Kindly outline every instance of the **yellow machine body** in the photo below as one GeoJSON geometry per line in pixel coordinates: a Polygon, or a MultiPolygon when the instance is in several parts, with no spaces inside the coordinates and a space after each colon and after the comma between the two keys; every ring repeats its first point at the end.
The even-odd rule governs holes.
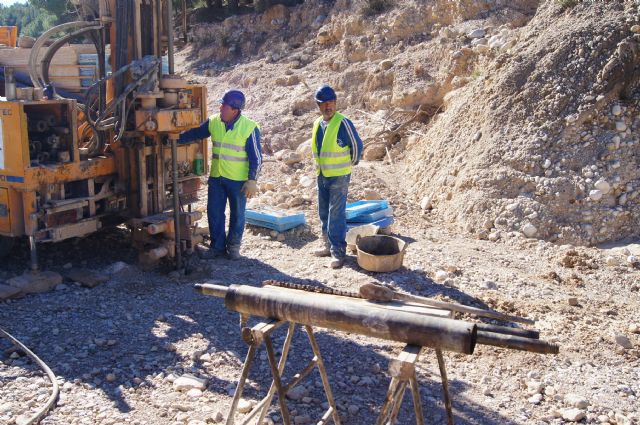
{"type": "Polygon", "coordinates": [[[201,140],[194,144],[178,145],[176,141],[180,132],[198,126],[208,118],[205,86],[189,84],[170,70],[163,72],[161,57],[173,56],[171,6],[169,0],[153,0],[143,3],[128,0],[118,3],[114,0],[84,0],[78,4],[84,21],[66,24],[92,31],[98,52],[109,49],[126,54],[110,54],[111,75],[106,73],[85,94],[84,103],[60,96],[44,97],[50,59],[65,41],[50,43],[54,32],[46,33],[36,42],[32,57],[52,55],[47,60],[30,63],[30,75],[34,89],[16,89],[15,82],[7,79],[4,92],[10,98],[0,98],[0,252],[8,239],[27,236],[30,242],[32,267],[37,268],[36,244],[89,235],[106,225],[126,223],[131,230],[133,245],[139,250],[141,262],[154,261],[163,257],[177,257],[178,265],[181,252],[190,250],[203,236],[195,230],[202,213],[191,210],[191,204],[198,200],[198,190],[207,167],[207,141],[201,140]]]}

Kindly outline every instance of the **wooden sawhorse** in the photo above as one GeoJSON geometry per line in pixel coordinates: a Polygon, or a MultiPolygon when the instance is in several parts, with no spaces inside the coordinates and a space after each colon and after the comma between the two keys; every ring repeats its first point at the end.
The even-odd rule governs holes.
{"type": "Polygon", "coordinates": [[[311,326],[304,325],[314,355],[310,362],[299,373],[295,374],[291,382],[285,385],[282,381],[282,376],[295,329],[296,323],[290,322],[279,363],[277,359],[271,338],[271,334],[278,328],[288,322],[272,320],[267,322],[262,322],[251,328],[242,327],[242,338],[250,346],[246,357],[238,385],[234,395],[230,411],[225,425],[233,425],[235,421],[235,415],[238,403],[242,395],[248,374],[259,346],[264,342],[267,351],[267,355],[273,378],[271,385],[266,397],[261,400],[247,415],[242,421],[242,425],[246,425],[258,414],[257,424],[261,424],[268,410],[274,396],[277,392],[283,424],[290,425],[291,421],[286,399],[286,393],[296,385],[317,367],[320,374],[329,407],[317,424],[322,425],[327,424],[329,419],[333,419],[335,425],[341,424],[320,351],[311,326]]]}

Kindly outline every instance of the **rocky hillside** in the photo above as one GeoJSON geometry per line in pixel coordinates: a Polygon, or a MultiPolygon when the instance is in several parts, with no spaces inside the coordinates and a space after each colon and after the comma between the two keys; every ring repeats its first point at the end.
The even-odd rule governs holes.
{"type": "Polygon", "coordinates": [[[187,70],[209,86],[212,100],[228,86],[242,87],[250,99],[247,114],[261,122],[266,142],[290,164],[303,161],[298,167],[298,179],[311,171],[308,157],[299,158],[284,149],[304,151],[311,124],[317,113],[311,92],[324,81],[339,89],[339,105],[355,122],[367,145],[365,159],[390,161],[412,188],[409,203],[423,208],[426,217],[494,241],[517,233],[560,243],[595,244],[638,235],[640,180],[637,164],[639,119],[640,6],[636,1],[580,2],[549,0],[418,1],[394,2],[385,12],[371,16],[367,1],[307,1],[296,7],[273,6],[264,13],[231,17],[220,23],[199,25],[193,29],[193,44],[181,53],[196,63],[187,70]]]}

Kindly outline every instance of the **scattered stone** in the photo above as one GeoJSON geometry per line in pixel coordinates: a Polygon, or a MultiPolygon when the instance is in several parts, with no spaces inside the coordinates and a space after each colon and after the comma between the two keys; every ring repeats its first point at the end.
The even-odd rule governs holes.
{"type": "Polygon", "coordinates": [[[605,263],[609,266],[617,266],[620,264],[620,260],[616,257],[612,256],[607,256],[605,259],[605,263]]]}
{"type": "Polygon", "coordinates": [[[8,285],[17,288],[22,292],[26,294],[31,293],[39,293],[48,291],[54,288],[62,282],[62,276],[56,272],[48,271],[42,271],[40,272],[26,272],[22,275],[12,278],[7,281],[8,285]]]}
{"type": "Polygon", "coordinates": [[[294,417],[294,423],[298,425],[302,425],[311,423],[311,419],[310,415],[306,414],[304,415],[298,415],[294,417]]]}
{"type": "Polygon", "coordinates": [[[629,349],[633,348],[633,345],[628,337],[624,335],[620,334],[616,334],[615,337],[615,342],[619,345],[625,349],[629,349]]]}
{"type": "Polygon", "coordinates": [[[527,383],[527,390],[528,394],[532,395],[542,393],[544,389],[544,385],[543,383],[538,381],[533,380],[528,382],[527,383]]]}
{"type": "Polygon", "coordinates": [[[567,300],[568,304],[571,306],[575,306],[579,305],[578,298],[574,297],[569,297],[567,300]]]}
{"type": "Polygon", "coordinates": [[[246,413],[250,412],[255,404],[255,401],[242,398],[238,401],[238,405],[237,409],[239,413],[246,413]]]}
{"type": "Polygon", "coordinates": [[[612,114],[616,116],[617,116],[621,115],[622,111],[622,109],[620,105],[617,104],[612,107],[612,114]]]}
{"type": "Polygon", "coordinates": [[[434,281],[438,283],[441,283],[445,281],[449,277],[449,273],[443,270],[437,270],[434,276],[434,281]]]}
{"type": "Polygon", "coordinates": [[[281,161],[288,165],[292,165],[301,162],[303,159],[302,155],[301,155],[297,152],[290,151],[286,153],[281,157],[281,161]]]}
{"type": "Polygon", "coordinates": [[[203,394],[202,390],[195,388],[194,388],[187,391],[187,395],[188,397],[193,399],[200,398],[203,394]]]}
{"type": "Polygon", "coordinates": [[[423,211],[429,210],[432,208],[432,204],[431,197],[427,196],[425,196],[421,201],[420,206],[423,211]]]}
{"type": "Polygon", "coordinates": [[[93,288],[99,285],[108,281],[109,277],[98,273],[94,271],[86,269],[81,269],[77,268],[75,269],[71,269],[65,272],[65,276],[66,278],[79,283],[84,287],[93,288]]]}
{"type": "Polygon", "coordinates": [[[529,238],[535,236],[538,230],[537,229],[533,224],[529,223],[527,223],[521,229],[524,235],[529,238]]]}
{"type": "Polygon", "coordinates": [[[528,402],[535,405],[539,404],[542,400],[543,398],[542,394],[538,393],[539,394],[535,394],[528,399],[528,402]]]}
{"type": "Polygon", "coordinates": [[[315,180],[307,176],[302,176],[299,181],[300,185],[303,187],[307,188],[312,186],[315,184],[315,180]]]}
{"type": "Polygon", "coordinates": [[[105,273],[112,275],[117,274],[129,267],[128,264],[124,262],[120,261],[118,261],[105,268],[105,273]]]}
{"type": "Polygon", "coordinates": [[[224,416],[221,411],[216,411],[212,418],[215,423],[219,423],[223,421],[224,420],[224,416]]]}
{"type": "Polygon", "coordinates": [[[291,399],[292,400],[299,400],[301,399],[308,394],[308,393],[307,389],[303,386],[298,385],[293,388],[286,394],[287,398],[291,399]]]}
{"type": "Polygon", "coordinates": [[[390,59],[386,59],[380,62],[380,68],[383,70],[387,70],[393,67],[393,61],[389,60],[390,59]]]}
{"type": "Polygon", "coordinates": [[[174,389],[181,391],[187,391],[193,388],[202,390],[206,389],[207,381],[206,379],[198,378],[190,374],[186,374],[174,380],[173,385],[174,389]]]}
{"type": "Polygon", "coordinates": [[[484,280],[486,281],[483,281],[482,285],[485,289],[492,290],[496,290],[498,289],[498,285],[494,282],[489,280],[484,280]]]}
{"type": "Polygon", "coordinates": [[[485,36],[485,30],[481,28],[476,28],[466,34],[467,38],[472,39],[476,39],[481,38],[485,36]]]}
{"type": "Polygon", "coordinates": [[[595,190],[590,190],[589,194],[589,198],[594,201],[599,201],[601,198],[602,200],[603,195],[602,191],[597,189],[593,189],[595,190]]]}
{"type": "Polygon", "coordinates": [[[585,413],[584,411],[577,408],[572,408],[568,409],[563,409],[561,410],[562,418],[565,420],[572,422],[577,422],[584,418],[585,417],[585,413]]]}
{"type": "Polygon", "coordinates": [[[567,394],[564,398],[565,403],[570,406],[573,407],[580,409],[586,409],[589,405],[590,404],[588,400],[582,396],[577,394],[567,394]]]}
{"type": "Polygon", "coordinates": [[[609,194],[611,186],[605,179],[599,179],[594,185],[595,188],[601,191],[603,195],[609,194]]]}

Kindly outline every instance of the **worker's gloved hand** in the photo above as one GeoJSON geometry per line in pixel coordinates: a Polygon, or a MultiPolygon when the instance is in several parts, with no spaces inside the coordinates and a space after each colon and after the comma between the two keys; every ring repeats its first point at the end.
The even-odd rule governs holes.
{"type": "Polygon", "coordinates": [[[241,190],[245,195],[247,198],[251,198],[257,195],[258,191],[257,182],[254,180],[247,180],[243,185],[241,190]]]}

